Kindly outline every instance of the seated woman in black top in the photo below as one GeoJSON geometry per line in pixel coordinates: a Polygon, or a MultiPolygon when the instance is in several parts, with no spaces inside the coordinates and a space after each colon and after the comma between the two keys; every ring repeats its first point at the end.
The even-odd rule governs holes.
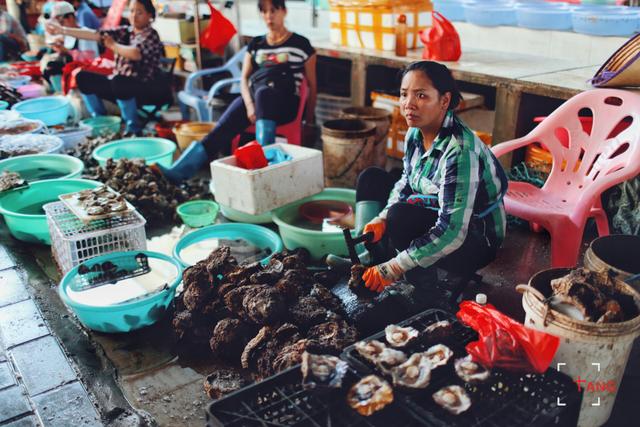
{"type": "Polygon", "coordinates": [[[129,7],[132,26],[124,26],[97,32],[93,30],[64,27],[57,23],[51,22],[47,24],[47,31],[52,34],[63,34],[82,39],[101,41],[105,47],[114,52],[116,65],[114,72],[110,77],[87,71],[82,71],[75,77],[87,109],[94,116],[107,114],[101,99],[116,101],[125,120],[128,134],[137,134],[142,130],[137,115],[137,104],[154,104],[164,102],[171,94],[169,82],[160,70],[160,61],[164,54],[164,47],[156,30],[150,26],[155,16],[155,9],[151,0],[131,0],[129,7]]]}
{"type": "Polygon", "coordinates": [[[158,165],[166,177],[176,183],[193,176],[205,162],[215,159],[221,152],[229,153],[231,141],[251,124],[255,123],[257,140],[262,146],[274,143],[276,126],[294,121],[299,105],[299,89],[305,77],[309,88],[309,94],[306,107],[306,123],[313,123],[316,97],[316,53],[307,38],[289,31],[283,24],[287,12],[284,0],[259,0],[258,5],[261,15],[269,30],[265,36],[256,37],[250,42],[243,64],[241,83],[241,97],[235,99],[220,118],[215,128],[200,142],[194,142],[171,167],[166,169],[158,165]],[[255,77],[283,69],[284,80],[282,85],[275,87],[260,84],[255,77]],[[250,89],[250,80],[253,74],[254,87],[250,89]]]}

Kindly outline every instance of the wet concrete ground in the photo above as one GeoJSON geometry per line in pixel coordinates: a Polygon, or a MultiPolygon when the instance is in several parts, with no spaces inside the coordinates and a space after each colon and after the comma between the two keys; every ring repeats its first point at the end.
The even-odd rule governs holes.
{"type": "MultiPolygon", "coordinates": [[[[61,342],[69,358],[74,362],[81,380],[93,397],[105,425],[146,425],[155,423],[165,426],[202,426],[204,422],[204,410],[208,399],[202,386],[205,375],[218,367],[214,362],[197,354],[180,357],[169,332],[169,319],[164,320],[153,326],[127,334],[104,334],[86,330],[71,317],[57,295],[57,286],[60,276],[52,262],[48,247],[23,244],[12,239],[2,226],[0,242],[12,256],[19,268],[25,271],[29,279],[30,290],[52,332],[61,342]]],[[[526,283],[533,274],[549,265],[548,235],[534,234],[525,229],[510,229],[508,238],[498,255],[497,260],[481,272],[485,283],[467,290],[463,296],[471,299],[480,291],[487,294],[489,301],[505,312],[520,320],[524,317],[520,295],[514,291],[515,284],[526,283]]],[[[640,392],[640,378],[624,378],[609,426],[628,426],[640,392]]],[[[440,300],[433,305],[442,305],[440,300]]]]}

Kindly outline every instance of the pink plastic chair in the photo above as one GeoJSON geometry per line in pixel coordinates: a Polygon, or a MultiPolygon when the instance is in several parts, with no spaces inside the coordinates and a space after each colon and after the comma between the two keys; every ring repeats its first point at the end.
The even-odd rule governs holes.
{"type": "MultiPolygon", "coordinates": [[[[297,145],[301,145],[302,133],[302,119],[308,95],[307,79],[303,79],[300,88],[300,102],[296,118],[291,122],[276,127],[276,135],[285,137],[288,144],[297,145]]],[[[240,140],[240,134],[232,140],[231,151],[232,153],[238,148],[240,140]]],[[[243,132],[255,134],[255,125],[251,125],[243,132]]]]}
{"type": "Polygon", "coordinates": [[[506,213],[525,219],[549,231],[551,235],[551,262],[553,267],[572,267],[576,265],[586,220],[590,217],[595,217],[599,236],[609,235],[608,219],[600,201],[601,192],[640,173],[640,95],[627,91],[611,89],[595,89],[578,94],[562,105],[525,137],[499,144],[491,148],[497,157],[535,142],[545,147],[553,156],[553,165],[549,176],[542,189],[525,182],[510,181],[505,200],[506,213]],[[583,129],[579,116],[588,115],[589,109],[593,118],[593,125],[589,133],[583,129]]]}

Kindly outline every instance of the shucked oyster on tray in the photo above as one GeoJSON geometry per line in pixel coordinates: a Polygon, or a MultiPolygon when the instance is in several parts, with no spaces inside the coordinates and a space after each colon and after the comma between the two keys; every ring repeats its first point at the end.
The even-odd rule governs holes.
{"type": "Polygon", "coordinates": [[[490,375],[489,371],[479,364],[473,361],[470,355],[464,358],[456,359],[454,363],[455,370],[458,376],[464,381],[470,383],[477,383],[482,382],[488,379],[490,375]]]}
{"type": "Polygon", "coordinates": [[[342,386],[342,380],[346,373],[348,368],[347,363],[334,356],[328,355],[314,355],[305,351],[302,355],[302,360],[301,369],[303,377],[303,384],[309,384],[322,385],[334,388],[338,388],[342,386]]]}
{"type": "Polygon", "coordinates": [[[384,380],[374,375],[369,375],[352,386],[347,395],[347,402],[351,408],[357,411],[360,415],[369,416],[382,409],[389,404],[393,402],[393,391],[390,385],[384,380]]]}
{"type": "Polygon", "coordinates": [[[407,359],[406,355],[403,352],[389,348],[385,348],[377,357],[375,361],[376,366],[383,372],[386,374],[390,374],[392,369],[397,366],[405,362],[407,359]]]}
{"type": "Polygon", "coordinates": [[[415,353],[405,362],[395,367],[391,371],[394,386],[398,386],[410,388],[421,389],[426,388],[429,384],[431,377],[431,362],[425,357],[423,353],[415,353]]]}
{"type": "Polygon", "coordinates": [[[376,340],[372,340],[367,342],[364,341],[360,341],[355,344],[355,348],[358,353],[364,358],[368,361],[375,364],[378,357],[387,347],[381,342],[376,340]]]}
{"type": "Polygon", "coordinates": [[[433,368],[446,365],[450,359],[453,355],[453,351],[448,347],[442,344],[438,344],[431,347],[426,351],[423,354],[428,358],[431,363],[433,368]]]}
{"type": "Polygon", "coordinates": [[[388,325],[385,329],[385,337],[388,343],[393,347],[405,347],[412,342],[419,336],[419,331],[411,327],[400,327],[396,325],[388,325]]]}
{"type": "Polygon", "coordinates": [[[457,415],[467,410],[471,405],[471,401],[465,390],[461,387],[457,385],[451,385],[443,388],[434,393],[432,397],[436,404],[437,404],[452,414],[457,415]]]}

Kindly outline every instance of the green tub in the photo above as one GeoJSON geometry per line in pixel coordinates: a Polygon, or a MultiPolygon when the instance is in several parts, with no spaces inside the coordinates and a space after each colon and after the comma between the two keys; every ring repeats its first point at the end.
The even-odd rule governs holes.
{"type": "Polygon", "coordinates": [[[96,137],[113,134],[120,132],[122,120],[119,116],[98,116],[91,118],[85,119],[80,121],[80,126],[87,127],[91,128],[93,138],[96,137]]]}
{"type": "Polygon", "coordinates": [[[84,168],[83,162],[79,159],[68,155],[60,154],[35,154],[15,157],[10,158],[0,161],[0,173],[6,171],[19,173],[22,178],[29,182],[34,182],[49,179],[68,179],[79,178],[84,168]]]}
{"type": "Polygon", "coordinates": [[[286,248],[291,249],[303,247],[309,250],[313,259],[319,260],[324,256],[330,253],[342,256],[348,256],[348,252],[342,232],[325,232],[306,229],[291,224],[295,222],[299,219],[298,209],[300,205],[309,201],[320,200],[335,200],[347,202],[355,209],[355,190],[339,188],[328,188],[320,193],[298,201],[273,211],[272,219],[278,225],[280,234],[286,248]]]}
{"type": "Polygon", "coordinates": [[[175,143],[169,140],[161,138],[154,138],[141,137],[137,138],[132,138],[116,140],[98,147],[93,151],[92,156],[101,166],[105,166],[107,159],[119,160],[123,158],[130,159],[143,158],[148,165],[156,163],[166,167],[171,167],[173,160],[173,156],[176,149],[175,143]]]}
{"type": "Polygon", "coordinates": [[[101,182],[79,179],[54,179],[39,181],[32,183],[27,187],[6,192],[0,195],[0,212],[3,216],[11,234],[17,239],[28,242],[47,244],[51,244],[49,232],[43,206],[48,203],[58,201],[58,196],[64,194],[71,193],[100,186],[101,182]]]}

